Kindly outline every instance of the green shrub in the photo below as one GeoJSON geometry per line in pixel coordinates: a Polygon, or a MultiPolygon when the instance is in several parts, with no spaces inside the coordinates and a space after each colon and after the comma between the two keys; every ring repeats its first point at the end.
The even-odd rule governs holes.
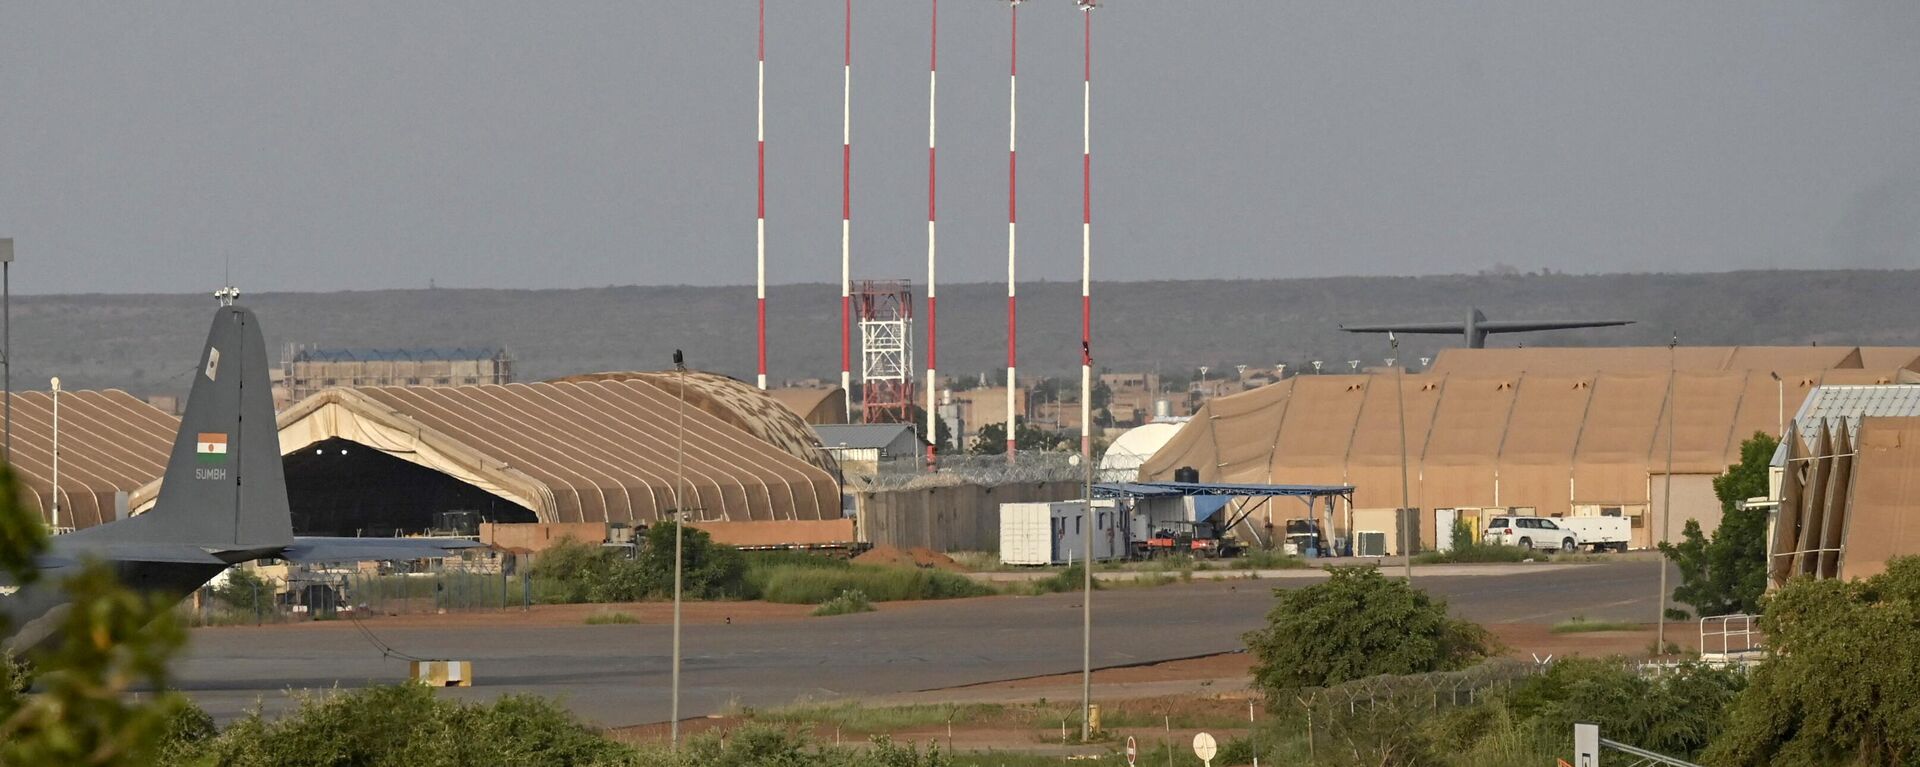
{"type": "MultiPolygon", "coordinates": [[[[648,529],[644,547],[638,557],[628,558],[622,550],[565,540],[541,553],[530,572],[539,600],[548,603],[607,603],[671,597],[674,567],[674,522],[661,522],[648,529]]],[[[708,533],[688,527],[682,541],[683,556],[682,585],[684,595],[691,599],[751,598],[746,561],[737,549],[713,543],[708,533]]]]}
{"type": "Polygon", "coordinates": [[[585,726],[557,704],[537,697],[509,695],[488,704],[468,704],[439,698],[431,688],[415,684],[379,686],[303,699],[294,713],[270,722],[256,713],[238,721],[197,748],[196,760],[225,767],[317,767],[348,764],[370,767],[437,767],[457,765],[639,765],[638,753],[585,726]]]}
{"type": "Polygon", "coordinates": [[[1738,671],[1688,664],[1658,675],[1642,675],[1619,660],[1570,658],[1555,662],[1546,672],[1515,686],[1510,699],[1515,713],[1535,718],[1546,730],[1566,733],[1575,721],[1596,722],[1607,738],[1656,751],[1690,758],[1706,747],[1723,726],[1725,707],[1746,684],[1746,677],[1738,671]]]}
{"type": "Polygon", "coordinates": [[[1920,560],[1920,556],[1891,559],[1883,573],[1857,581],[1795,579],[1769,597],[1761,624],[1773,653],[1754,670],[1750,685],[1729,710],[1726,732],[1706,754],[1705,762],[1728,765],[1914,764],[1920,760],[1920,652],[1920,560]]]}
{"type": "MultiPolygon", "coordinates": [[[[1050,576],[1032,581],[1027,584],[1027,590],[1034,594],[1064,593],[1081,591],[1086,588],[1086,571],[1083,563],[1075,563],[1050,576]]],[[[1102,586],[1096,578],[1093,582],[1093,588],[1098,591],[1102,586]]]]}
{"type": "Polygon", "coordinates": [[[1401,675],[1464,668],[1489,654],[1490,638],[1478,625],[1448,617],[1444,600],[1437,599],[1401,580],[1385,578],[1376,568],[1329,568],[1329,580],[1300,589],[1275,589],[1277,603],[1267,616],[1267,628],[1244,635],[1247,646],[1256,658],[1255,678],[1258,685],[1276,699],[1285,691],[1305,687],[1319,687],[1381,674],[1401,675]]]}
{"type": "Polygon", "coordinates": [[[859,590],[846,590],[836,597],[821,604],[811,615],[825,617],[874,611],[874,607],[865,593],[859,590]]]}
{"type": "Polygon", "coordinates": [[[627,613],[614,611],[602,611],[590,614],[584,621],[586,625],[618,625],[635,624],[639,621],[633,616],[627,613]]]}

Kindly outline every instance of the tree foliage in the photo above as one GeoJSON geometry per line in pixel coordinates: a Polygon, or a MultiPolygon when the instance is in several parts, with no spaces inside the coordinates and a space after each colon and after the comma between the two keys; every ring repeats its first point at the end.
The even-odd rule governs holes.
{"type": "Polygon", "coordinates": [[[1247,647],[1256,656],[1255,677],[1257,684],[1271,695],[1294,688],[1323,686],[1383,674],[1401,675],[1464,668],[1488,654],[1490,639],[1484,630],[1470,622],[1449,618],[1444,600],[1437,599],[1399,579],[1386,578],[1375,567],[1330,569],[1330,580],[1301,589],[1275,589],[1277,602],[1267,617],[1267,628],[1246,634],[1247,647]]]}
{"type": "Polygon", "coordinates": [[[1920,664],[1920,556],[1890,560],[1886,572],[1861,581],[1794,579],[1771,597],[1761,623],[1773,653],[1754,671],[1750,686],[1732,705],[1725,735],[1707,752],[1705,762],[1741,767],[1752,765],[1912,765],[1920,758],[1920,664]]]}
{"type": "MultiPolygon", "coordinates": [[[[8,658],[4,684],[0,684],[0,765],[141,765],[154,763],[168,748],[169,738],[188,737],[199,729],[183,724],[204,718],[179,694],[167,692],[168,661],[184,641],[184,633],[170,613],[173,605],[124,588],[107,565],[89,561],[58,582],[70,600],[70,608],[53,618],[58,621],[52,640],[27,654],[24,666],[8,658]],[[144,687],[161,692],[136,698],[131,691],[144,687]]],[[[46,533],[39,516],[19,503],[20,491],[10,471],[0,467],[0,565],[12,585],[33,586],[40,578],[33,561],[45,549],[46,533]]]]}
{"type": "MultiPolygon", "coordinates": [[[[1760,599],[1766,589],[1766,511],[1739,508],[1739,501],[1769,493],[1769,464],[1779,441],[1769,435],[1757,432],[1741,445],[1741,461],[1713,480],[1713,488],[1722,505],[1722,520],[1709,541],[1696,520],[1687,520],[1680,543],[1661,542],[1660,549],[1679,569],[1681,582],[1673,591],[1674,600],[1692,606],[1695,614],[1705,616],[1760,612],[1760,599]]],[[[1689,617],[1684,611],[1671,610],[1674,618],[1683,620],[1689,617]]]]}
{"type": "MultiPolygon", "coordinates": [[[[638,601],[651,598],[664,598],[672,596],[674,565],[674,522],[662,522],[648,528],[644,546],[637,557],[629,557],[620,549],[590,545],[568,540],[543,551],[530,572],[543,601],[567,603],[596,603],[638,601]]],[[[745,559],[737,549],[713,542],[709,533],[689,526],[683,538],[683,593],[690,599],[748,598],[752,596],[745,559]]]]}
{"type": "MultiPolygon", "coordinates": [[[[1015,417],[1015,449],[1021,451],[1059,450],[1064,444],[1056,435],[1033,426],[1023,417],[1015,417]]],[[[1004,423],[991,423],[981,427],[968,449],[969,453],[977,455],[999,455],[1005,453],[1006,432],[1004,423]]]]}
{"type": "Polygon", "coordinates": [[[182,749],[185,763],[216,764],[225,767],[291,767],[344,765],[426,767],[461,765],[639,765],[637,752],[578,722],[571,713],[551,701],[531,696],[508,695],[486,704],[468,704],[439,698],[430,687],[414,684],[380,686],[304,699],[294,712],[271,722],[255,712],[194,748],[182,749]]]}

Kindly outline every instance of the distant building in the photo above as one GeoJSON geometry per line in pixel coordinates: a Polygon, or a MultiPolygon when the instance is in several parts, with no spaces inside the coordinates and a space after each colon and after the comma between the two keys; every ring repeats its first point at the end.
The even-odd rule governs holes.
{"type": "Polygon", "coordinates": [[[843,474],[873,474],[879,472],[882,465],[900,462],[911,464],[917,461],[924,448],[924,443],[917,437],[912,424],[872,424],[826,425],[812,426],[821,443],[821,449],[836,459],[843,474]]]}
{"type": "Polygon", "coordinates": [[[327,388],[340,387],[421,386],[451,386],[513,383],[513,360],[506,349],[497,347],[432,349],[325,349],[289,345],[283,360],[281,379],[289,401],[298,401],[327,388]]]}

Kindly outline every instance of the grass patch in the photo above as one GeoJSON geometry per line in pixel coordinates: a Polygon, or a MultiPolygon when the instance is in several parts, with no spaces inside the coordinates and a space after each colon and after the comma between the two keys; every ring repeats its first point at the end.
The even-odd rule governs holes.
{"type": "Polygon", "coordinates": [[[765,601],[790,604],[823,604],[849,591],[860,591],[873,602],[959,598],[991,595],[997,591],[962,575],[940,570],[874,566],[812,556],[812,561],[775,561],[749,564],[748,579],[755,592],[765,601]]]}
{"type": "Polygon", "coordinates": [[[1238,569],[1301,569],[1311,567],[1311,565],[1298,556],[1288,555],[1280,551],[1255,549],[1248,551],[1240,557],[1231,561],[1232,566],[1238,569]]]}
{"type": "Polygon", "coordinates": [[[875,609],[866,595],[858,590],[849,590],[843,592],[838,596],[821,604],[811,615],[822,617],[871,612],[875,609]]]}
{"type": "Polygon", "coordinates": [[[1558,634],[1615,631],[1628,631],[1640,629],[1640,624],[1627,621],[1610,621],[1590,620],[1582,616],[1576,616],[1567,620],[1556,623],[1550,629],[1551,633],[1558,634]]]}
{"type": "Polygon", "coordinates": [[[584,621],[586,625],[616,625],[635,624],[639,621],[633,616],[627,613],[614,611],[602,611],[589,614],[584,621]]]}
{"type": "MultiPolygon", "coordinates": [[[[1079,591],[1084,589],[1086,573],[1083,563],[1076,563],[1050,576],[1025,583],[1019,592],[1034,595],[1071,592],[1079,591]]],[[[1097,590],[1102,589],[1102,585],[1096,578],[1093,587],[1097,590]]]]}
{"type": "Polygon", "coordinates": [[[1432,551],[1417,554],[1413,561],[1418,564],[1487,563],[1516,563],[1531,559],[1545,559],[1544,554],[1513,546],[1482,544],[1474,544],[1464,546],[1456,545],[1452,550],[1444,552],[1432,551]]]}
{"type": "Polygon", "coordinates": [[[868,707],[856,702],[802,705],[766,711],[747,711],[747,717],[755,721],[773,724],[838,727],[852,733],[884,733],[947,724],[974,724],[999,722],[1008,715],[1008,707],[997,704],[932,704],[880,707],[868,707]]]}

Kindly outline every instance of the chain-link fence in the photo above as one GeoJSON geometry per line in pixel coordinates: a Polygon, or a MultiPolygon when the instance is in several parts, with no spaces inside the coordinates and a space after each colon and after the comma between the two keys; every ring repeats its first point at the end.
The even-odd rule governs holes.
{"type": "Polygon", "coordinates": [[[254,625],[310,620],[365,619],[396,615],[528,609],[535,600],[533,584],[525,571],[517,574],[501,570],[446,569],[422,572],[400,572],[378,569],[324,570],[293,570],[283,574],[257,575],[251,570],[236,568],[215,583],[202,587],[178,608],[187,625],[254,625]]]}

